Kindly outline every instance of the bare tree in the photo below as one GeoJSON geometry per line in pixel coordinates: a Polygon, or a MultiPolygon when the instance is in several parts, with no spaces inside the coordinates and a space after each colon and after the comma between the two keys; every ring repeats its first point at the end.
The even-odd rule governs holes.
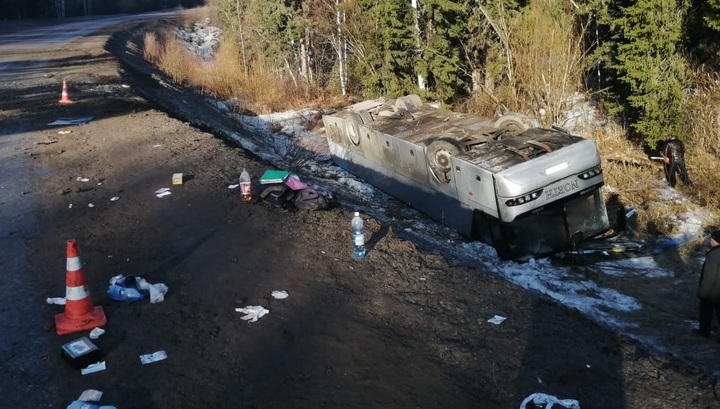
{"type": "MultiPolygon", "coordinates": [[[[414,32],[415,30],[417,52],[420,53],[422,48],[421,40],[421,36],[419,22],[419,15],[418,4],[417,0],[411,0],[411,6],[414,11],[414,32]]],[[[426,88],[425,79],[422,73],[417,72],[417,82],[419,90],[425,90],[426,88]]]]}
{"type": "Polygon", "coordinates": [[[57,16],[60,20],[65,18],[65,0],[55,0],[55,5],[57,16]]]}

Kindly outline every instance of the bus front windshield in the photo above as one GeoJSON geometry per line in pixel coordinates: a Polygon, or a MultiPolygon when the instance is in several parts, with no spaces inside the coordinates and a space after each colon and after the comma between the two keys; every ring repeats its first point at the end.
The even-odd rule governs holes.
{"type": "Polygon", "coordinates": [[[513,258],[526,258],[537,255],[545,255],[569,249],[571,237],[591,238],[607,230],[609,222],[604,201],[599,189],[588,194],[575,198],[564,203],[547,207],[538,213],[517,219],[504,227],[505,238],[513,258]]]}

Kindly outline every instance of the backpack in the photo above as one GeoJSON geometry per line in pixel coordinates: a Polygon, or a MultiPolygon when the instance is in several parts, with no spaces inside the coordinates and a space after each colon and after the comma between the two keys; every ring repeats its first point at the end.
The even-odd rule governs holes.
{"type": "Polygon", "coordinates": [[[311,188],[307,188],[296,192],[296,193],[293,199],[293,203],[297,209],[304,210],[322,210],[328,208],[328,203],[325,197],[321,195],[315,190],[311,188]]]}
{"type": "Polygon", "coordinates": [[[260,193],[260,197],[264,202],[277,207],[281,207],[291,202],[296,194],[296,192],[287,187],[284,183],[274,183],[262,185],[262,189],[260,193]]]}

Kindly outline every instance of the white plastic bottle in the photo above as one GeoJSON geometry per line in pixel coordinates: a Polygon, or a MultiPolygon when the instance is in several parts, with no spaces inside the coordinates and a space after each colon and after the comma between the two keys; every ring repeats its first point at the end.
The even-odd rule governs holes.
{"type": "Polygon", "coordinates": [[[360,258],[364,257],[366,252],[365,245],[365,241],[364,224],[363,220],[360,216],[360,212],[355,212],[353,218],[351,222],[352,234],[353,256],[356,258],[360,258]]]}
{"type": "Polygon", "coordinates": [[[251,179],[249,174],[244,167],[239,178],[239,183],[241,195],[241,200],[244,202],[249,202],[252,200],[252,196],[251,179]]]}

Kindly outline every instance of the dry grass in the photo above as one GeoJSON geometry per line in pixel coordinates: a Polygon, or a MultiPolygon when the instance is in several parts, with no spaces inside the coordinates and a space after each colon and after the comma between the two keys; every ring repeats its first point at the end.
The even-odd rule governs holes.
{"type": "Polygon", "coordinates": [[[241,51],[234,41],[223,41],[218,48],[212,63],[205,63],[196,58],[172,32],[166,31],[161,34],[151,33],[145,34],[144,57],[154,64],[176,82],[198,87],[202,92],[211,95],[216,99],[233,101],[236,113],[249,111],[261,114],[283,110],[322,106],[333,100],[334,96],[325,90],[305,83],[296,83],[291,76],[272,68],[263,58],[257,57],[250,61],[242,58],[241,51]]]}
{"type": "MultiPolygon", "coordinates": [[[[676,233],[677,225],[675,216],[705,208],[710,216],[709,225],[720,219],[720,182],[717,156],[720,150],[720,81],[717,76],[708,74],[699,88],[688,100],[689,107],[686,161],[693,186],[688,187],[679,182],[677,188],[682,194],[675,198],[660,198],[659,189],[665,186],[662,163],[649,161],[641,146],[635,145],[626,139],[626,129],[610,124],[585,135],[596,142],[600,151],[608,191],[617,195],[622,204],[638,209],[638,225],[641,232],[655,235],[676,233]]],[[[335,107],[348,105],[347,99],[303,83],[298,83],[287,73],[275,69],[261,57],[242,55],[237,42],[224,41],[215,53],[214,62],[204,63],[194,57],[173,35],[167,33],[148,33],[145,37],[145,58],[156,65],[176,81],[196,86],[216,99],[234,101],[234,111],[260,113],[312,107],[335,107]]],[[[534,35],[532,30],[518,36],[512,48],[515,72],[526,72],[514,78],[523,85],[522,92],[511,91],[507,85],[500,84],[488,93],[477,93],[460,110],[488,116],[495,114],[512,105],[523,113],[536,114],[537,107],[543,107],[549,114],[545,121],[562,116],[567,107],[563,105],[569,95],[581,90],[577,74],[579,70],[580,46],[573,40],[569,21],[561,20],[555,22],[550,52],[538,52],[548,45],[548,35],[534,35]],[[545,66],[548,61],[555,60],[563,49],[572,51],[571,56],[562,60],[562,69],[554,75],[557,65],[545,66]],[[513,104],[509,102],[512,97],[520,99],[513,104]]],[[[527,17],[524,23],[548,30],[547,20],[527,17]]]]}
{"type": "MultiPolygon", "coordinates": [[[[585,68],[584,46],[581,42],[583,27],[578,26],[570,13],[558,12],[558,2],[552,0],[533,1],[515,18],[507,20],[484,13],[486,20],[494,20],[495,34],[502,40],[499,48],[490,53],[488,67],[502,66],[502,73],[488,73],[488,78],[480,92],[474,93],[461,109],[480,115],[489,116],[508,110],[516,110],[534,118],[544,126],[560,122],[570,109],[571,95],[583,92],[583,75],[585,68]],[[538,115],[541,108],[546,112],[544,116],[538,115]]],[[[720,80],[719,74],[703,74],[694,93],[688,97],[688,106],[686,144],[686,161],[693,186],[685,186],[679,180],[676,189],[683,194],[676,197],[659,197],[660,189],[666,186],[662,163],[649,161],[643,147],[628,141],[626,130],[612,124],[583,135],[596,141],[601,154],[606,183],[610,192],[617,194],[621,203],[638,209],[638,224],[641,231],[655,235],[676,233],[678,215],[705,210],[716,221],[720,219],[720,172],[718,161],[720,150],[720,80]]]]}
{"type": "MultiPolygon", "coordinates": [[[[600,151],[607,190],[613,194],[617,194],[619,202],[638,210],[638,225],[640,232],[652,235],[670,235],[678,232],[677,218],[690,213],[702,216],[706,225],[716,226],[720,217],[720,208],[717,199],[720,195],[720,182],[717,156],[707,150],[703,142],[692,139],[687,142],[686,162],[692,185],[688,187],[678,180],[676,187],[680,194],[668,197],[661,197],[659,193],[666,185],[662,162],[649,161],[641,146],[637,146],[627,140],[625,130],[617,126],[607,126],[587,136],[596,142],[600,151]]],[[[716,139],[710,150],[717,149],[720,141],[716,139]]],[[[708,118],[718,118],[717,110],[714,115],[708,114],[708,118]]]]}
{"type": "Polygon", "coordinates": [[[147,32],[144,37],[144,44],[143,51],[145,59],[153,64],[157,64],[158,61],[163,52],[162,47],[162,43],[159,41],[155,32],[147,32]]]}
{"type": "Polygon", "coordinates": [[[204,7],[197,7],[190,9],[182,11],[182,22],[184,26],[192,26],[196,22],[201,21],[205,21],[209,18],[210,14],[210,9],[206,6],[204,7]]]}

